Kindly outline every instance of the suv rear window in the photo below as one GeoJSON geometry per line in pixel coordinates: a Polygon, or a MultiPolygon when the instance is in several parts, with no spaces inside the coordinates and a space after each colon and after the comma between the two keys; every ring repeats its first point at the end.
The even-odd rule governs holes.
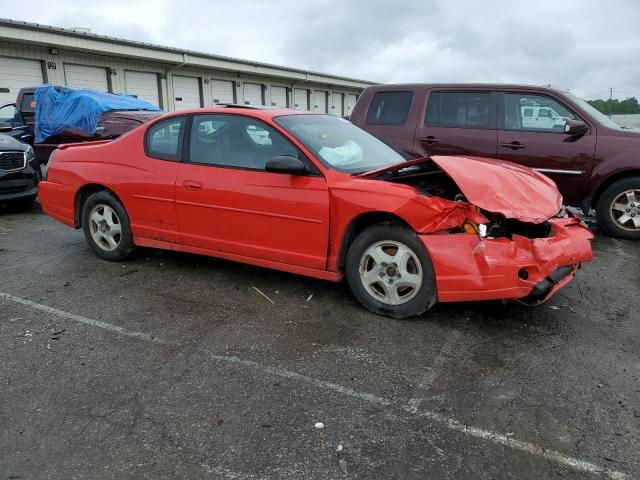
{"type": "Polygon", "coordinates": [[[374,95],[367,114],[366,123],[370,125],[402,125],[406,122],[413,97],[413,92],[407,91],[396,91],[394,92],[379,92],[374,95]]]}
{"type": "Polygon", "coordinates": [[[474,129],[495,129],[495,94],[491,92],[434,92],[429,95],[425,120],[425,126],[474,129]]]}
{"type": "Polygon", "coordinates": [[[24,113],[35,113],[35,106],[34,93],[25,93],[23,96],[20,107],[20,111],[24,113]]]}

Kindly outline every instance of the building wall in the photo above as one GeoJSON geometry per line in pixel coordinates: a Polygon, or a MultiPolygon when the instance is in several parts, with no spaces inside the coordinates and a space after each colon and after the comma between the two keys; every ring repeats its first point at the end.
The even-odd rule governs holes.
{"type": "Polygon", "coordinates": [[[611,115],[611,120],[612,120],[622,127],[626,128],[635,129],[640,129],[640,114],[627,114],[625,115],[611,115]]]}
{"type": "MultiPolygon", "coordinates": [[[[0,57],[38,60],[43,63],[43,70],[46,75],[45,81],[57,85],[65,85],[64,64],[71,64],[103,67],[110,70],[109,76],[112,92],[117,93],[125,92],[125,70],[157,73],[160,78],[162,106],[165,110],[174,110],[175,106],[172,81],[174,75],[187,76],[198,78],[202,89],[202,99],[205,107],[214,105],[211,89],[211,79],[234,81],[236,103],[244,103],[243,92],[245,82],[263,85],[265,105],[271,105],[271,86],[283,86],[288,88],[287,96],[289,107],[294,104],[292,96],[294,87],[308,89],[312,98],[309,103],[313,110],[313,91],[318,90],[326,92],[329,104],[328,112],[332,113],[331,104],[334,97],[341,98],[344,104],[344,115],[351,113],[346,111],[347,95],[358,95],[363,89],[359,87],[349,87],[310,82],[295,77],[254,75],[240,71],[236,72],[210,68],[196,68],[188,65],[178,67],[167,64],[117,56],[91,54],[80,51],[58,49],[58,54],[52,54],[50,48],[3,41],[0,44],[0,57]],[[341,94],[337,96],[331,95],[335,92],[341,94]]],[[[285,76],[285,71],[273,70],[285,76]]]]}

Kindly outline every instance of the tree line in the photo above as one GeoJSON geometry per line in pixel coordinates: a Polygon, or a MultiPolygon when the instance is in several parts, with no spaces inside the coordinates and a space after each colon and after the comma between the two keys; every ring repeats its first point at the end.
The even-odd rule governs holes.
{"type": "Polygon", "coordinates": [[[623,114],[640,114],[640,105],[636,97],[630,97],[621,101],[617,99],[609,99],[605,100],[601,99],[593,100],[588,100],[589,104],[604,114],[608,115],[623,114]]]}

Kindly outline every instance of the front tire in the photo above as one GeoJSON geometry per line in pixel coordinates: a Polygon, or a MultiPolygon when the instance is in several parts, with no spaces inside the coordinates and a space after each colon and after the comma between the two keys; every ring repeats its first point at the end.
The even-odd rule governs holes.
{"type": "Polygon", "coordinates": [[[433,265],[428,251],[414,232],[403,226],[385,222],[368,228],[359,234],[350,246],[347,255],[345,273],[352,292],[363,306],[374,313],[400,319],[420,315],[433,306],[437,298],[433,265]]]}
{"type": "Polygon", "coordinates": [[[114,261],[122,261],[130,256],[134,248],[132,235],[128,216],[123,206],[114,195],[106,191],[100,191],[89,196],[83,205],[82,216],[82,224],[86,240],[95,253],[105,260],[114,261]]]}
{"type": "Polygon", "coordinates": [[[607,234],[614,237],[635,240],[640,239],[640,177],[630,177],[616,181],[605,189],[600,196],[596,208],[596,212],[598,223],[607,234]]]}

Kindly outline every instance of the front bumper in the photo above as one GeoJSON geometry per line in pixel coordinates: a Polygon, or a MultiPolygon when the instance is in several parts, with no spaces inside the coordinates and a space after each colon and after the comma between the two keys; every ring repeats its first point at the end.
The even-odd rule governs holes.
{"type": "Polygon", "coordinates": [[[38,169],[29,162],[24,169],[11,172],[7,172],[0,170],[0,202],[5,202],[36,197],[38,193],[38,169]]]}
{"type": "Polygon", "coordinates": [[[505,238],[489,239],[467,234],[433,235],[420,235],[421,239],[430,253],[436,276],[436,284],[439,302],[450,302],[507,299],[521,299],[529,303],[539,303],[548,299],[571,280],[582,263],[592,260],[591,242],[593,235],[583,222],[577,218],[565,217],[548,220],[552,231],[549,237],[532,239],[516,235],[511,239],[505,238]]]}

